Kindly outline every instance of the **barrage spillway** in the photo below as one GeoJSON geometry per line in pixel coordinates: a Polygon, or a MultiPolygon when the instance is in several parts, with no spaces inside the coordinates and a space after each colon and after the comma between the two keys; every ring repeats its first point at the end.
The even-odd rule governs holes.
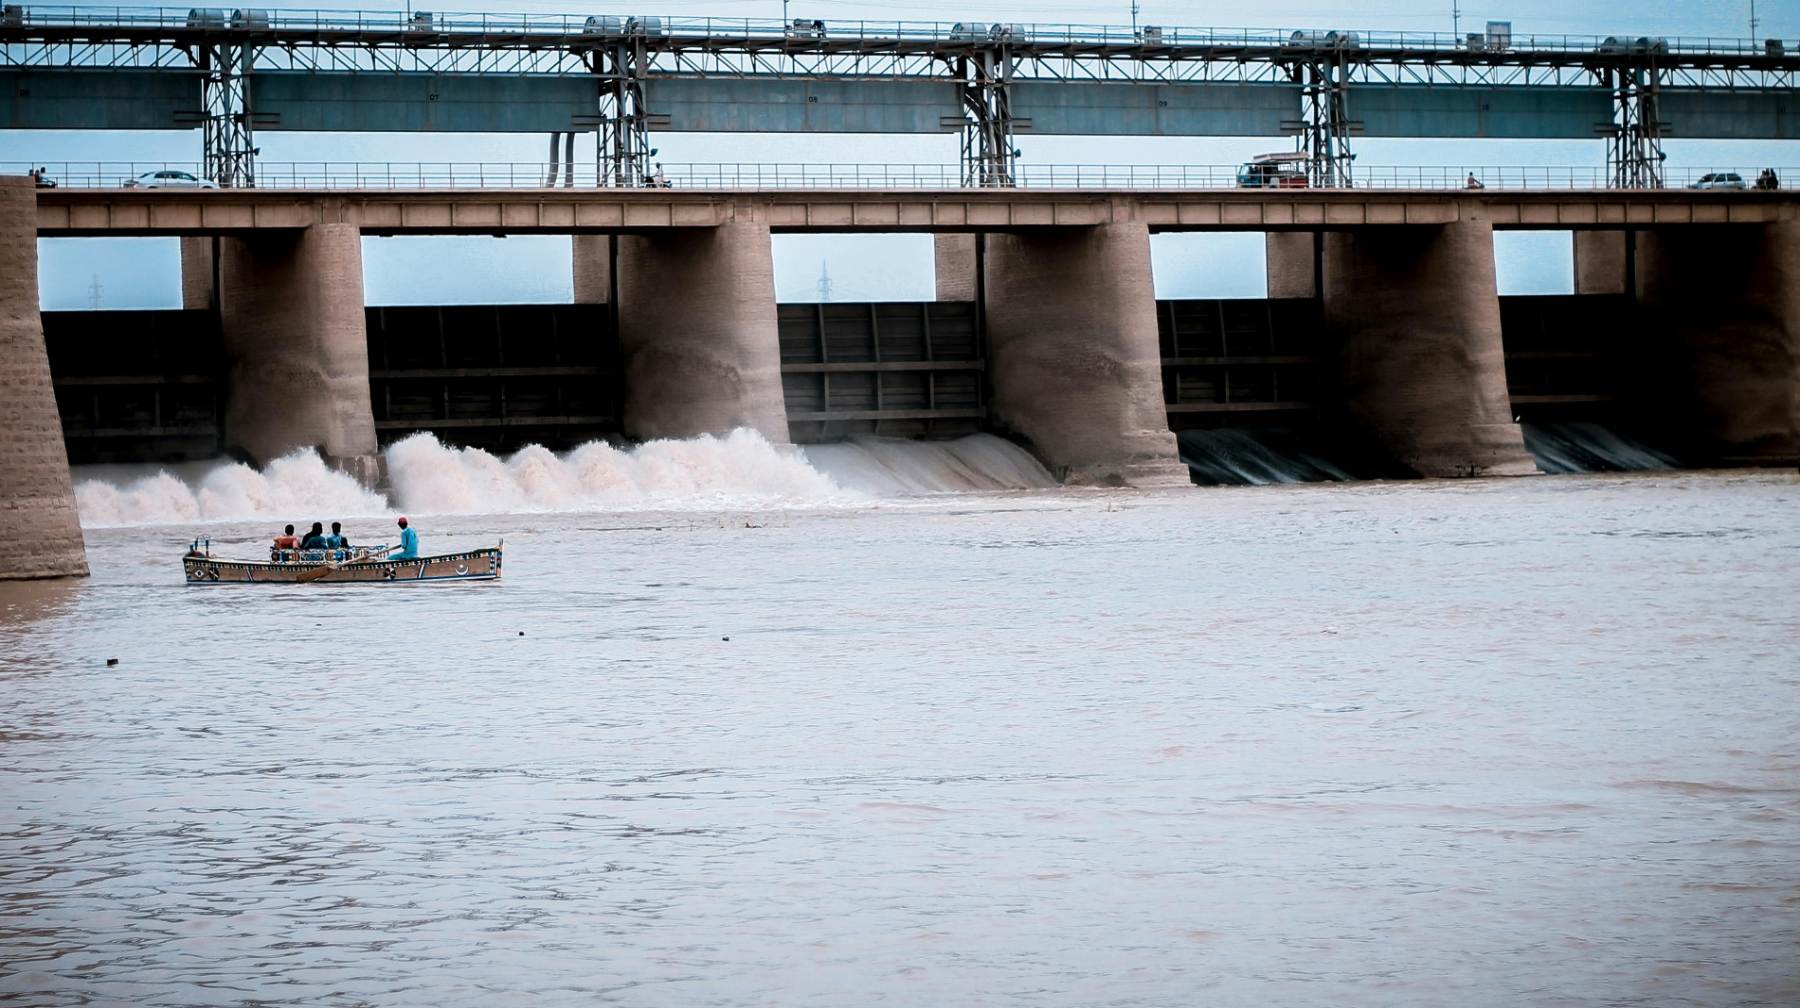
{"type": "Polygon", "coordinates": [[[1600,37],[1231,31],[632,18],[7,7],[0,14],[0,113],[13,128],[201,129],[207,188],[35,187],[24,177],[0,178],[0,371],[9,409],[0,479],[0,577],[53,576],[85,571],[67,460],[183,459],[222,452],[260,463],[304,447],[374,487],[383,483],[381,446],[416,430],[487,447],[689,437],[750,427],[777,444],[865,434],[936,438],[989,430],[1023,445],[1068,484],[1185,485],[1177,432],[1275,414],[1363,434],[1410,472],[1437,477],[1531,474],[1521,417],[1623,418],[1658,427],[1699,464],[1793,464],[1800,456],[1800,201],[1788,190],[1665,189],[1660,144],[1665,137],[1793,138],[1799,42],[1600,37]],[[594,133],[594,168],[504,189],[324,187],[258,173],[257,130],[552,132],[570,152],[575,134],[594,133]],[[954,185],[901,188],[663,187],[647,169],[650,131],[960,132],[964,149],[954,185]],[[362,237],[406,234],[565,234],[571,239],[576,305],[367,309],[363,300],[362,237]],[[1099,135],[1296,135],[1294,188],[1022,186],[1012,137],[1023,132],[1099,135]],[[1360,187],[1349,145],[1363,135],[1602,138],[1609,153],[1602,185],[1553,191],[1360,187]],[[136,336],[38,307],[37,238],[158,235],[181,239],[185,310],[135,320],[136,336]],[[935,234],[938,304],[777,305],[770,235],[857,231],[935,234]],[[1243,303],[1157,300],[1150,275],[1152,232],[1264,231],[1270,297],[1243,303]],[[1507,228],[1574,231],[1576,294],[1554,305],[1498,295],[1492,236],[1507,228]]]}

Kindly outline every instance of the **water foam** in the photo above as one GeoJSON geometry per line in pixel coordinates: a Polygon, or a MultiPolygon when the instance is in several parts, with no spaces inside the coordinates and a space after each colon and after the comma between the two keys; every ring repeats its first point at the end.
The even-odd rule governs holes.
{"type": "Polygon", "coordinates": [[[989,434],[976,434],[952,441],[925,442],[892,438],[864,437],[843,442],[805,446],[803,450],[808,462],[846,488],[879,497],[948,492],[972,492],[1052,488],[1059,484],[1034,457],[1018,446],[989,434]]]}
{"type": "Polygon", "coordinates": [[[270,462],[262,472],[240,463],[223,463],[201,477],[196,488],[164,469],[120,484],[97,478],[80,479],[74,490],[82,525],[90,527],[174,524],[272,518],[298,521],[309,515],[340,517],[376,516],[388,512],[383,496],[364,489],[352,477],[328,468],[315,450],[307,449],[270,462]]]}
{"type": "MultiPolygon", "coordinates": [[[[974,492],[1055,487],[1057,482],[1023,449],[985,433],[943,443],[874,438],[800,448],[773,445],[753,430],[739,429],[725,436],[653,441],[630,449],[594,442],[561,455],[533,445],[503,458],[480,449],[447,446],[425,432],[389,445],[385,454],[396,507],[414,514],[473,514],[533,512],[744,509],[851,505],[877,498],[948,492],[974,492]]],[[[76,495],[83,525],[97,527],[272,519],[294,522],[392,514],[385,499],[326,466],[315,451],[305,450],[275,461],[262,471],[236,463],[147,466],[95,466],[78,468],[76,495]]]]}
{"type": "Polygon", "coordinates": [[[854,500],[793,450],[777,448],[755,431],[740,428],[721,438],[706,435],[684,440],[657,440],[626,450],[596,441],[560,456],[538,445],[525,448],[503,460],[481,449],[447,447],[427,433],[416,434],[390,446],[386,452],[390,477],[400,507],[419,513],[477,513],[539,511],[723,508],[825,505],[854,500]]]}

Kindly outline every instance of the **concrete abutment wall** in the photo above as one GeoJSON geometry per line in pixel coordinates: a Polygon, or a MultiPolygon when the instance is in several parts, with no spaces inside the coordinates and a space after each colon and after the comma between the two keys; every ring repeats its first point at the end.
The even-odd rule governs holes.
{"type": "Polygon", "coordinates": [[[1058,477],[1070,483],[1144,485],[1186,484],[1190,479],[1179,459],[1165,409],[1148,231],[1143,223],[1119,223],[986,237],[986,313],[992,394],[990,420],[997,429],[1023,440],[1058,477]]]}
{"type": "Polygon", "coordinates": [[[31,178],[0,176],[0,426],[0,579],[85,576],[88,571],[61,424],[39,312],[36,190],[31,178]]]}

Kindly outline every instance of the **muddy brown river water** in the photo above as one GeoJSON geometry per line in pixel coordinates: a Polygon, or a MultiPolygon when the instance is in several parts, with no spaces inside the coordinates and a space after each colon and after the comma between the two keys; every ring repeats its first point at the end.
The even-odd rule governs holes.
{"type": "MultiPolygon", "coordinates": [[[[469,515],[419,519],[427,551],[506,539],[506,577],[497,584],[185,587],[176,560],[190,527],[90,528],[91,580],[0,586],[0,1001],[36,1005],[1335,1005],[1790,1005],[1800,1002],[1800,476],[1743,472],[1128,491],[1026,490],[798,508],[469,515]]],[[[255,554],[270,530],[264,522],[209,525],[217,551],[255,554]]]]}

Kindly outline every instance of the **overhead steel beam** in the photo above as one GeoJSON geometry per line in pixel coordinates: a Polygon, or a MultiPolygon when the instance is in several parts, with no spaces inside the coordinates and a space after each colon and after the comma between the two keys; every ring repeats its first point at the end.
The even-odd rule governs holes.
{"type": "Polygon", "coordinates": [[[382,131],[469,132],[590,132],[599,129],[602,83],[593,76],[390,73],[259,71],[255,75],[254,124],[260,129],[342,132],[382,131]]]}
{"type": "Polygon", "coordinates": [[[796,78],[652,77],[644,83],[648,107],[656,111],[655,130],[678,132],[792,132],[937,133],[960,128],[963,117],[959,84],[949,80],[827,80],[796,78]],[[947,127],[945,118],[957,120],[947,127]]]}
{"type": "Polygon", "coordinates": [[[1252,136],[1280,135],[1283,123],[1300,118],[1300,89],[1278,84],[1195,83],[1183,84],[1095,83],[1063,83],[1015,79],[1010,89],[1015,130],[1035,135],[1252,136]]]}
{"type": "Polygon", "coordinates": [[[24,70],[0,70],[0,127],[12,129],[193,129],[202,123],[204,102],[200,75],[190,70],[24,70]]]}

